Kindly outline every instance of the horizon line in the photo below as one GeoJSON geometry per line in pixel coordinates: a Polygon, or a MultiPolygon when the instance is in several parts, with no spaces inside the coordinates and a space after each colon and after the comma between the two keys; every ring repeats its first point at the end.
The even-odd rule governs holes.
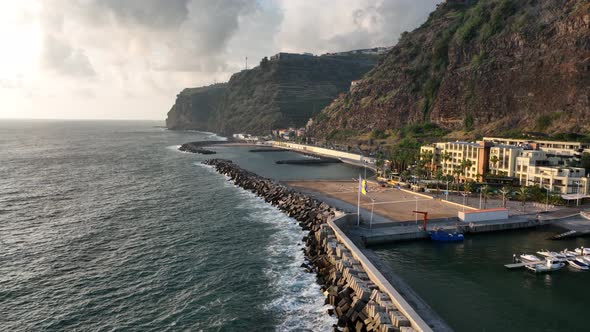
{"type": "Polygon", "coordinates": [[[154,119],[122,118],[43,118],[39,117],[39,118],[35,117],[25,118],[26,117],[21,118],[15,117],[0,117],[0,121],[5,120],[52,120],[75,121],[164,121],[165,123],[165,119],[159,118],[161,119],[154,119]]]}

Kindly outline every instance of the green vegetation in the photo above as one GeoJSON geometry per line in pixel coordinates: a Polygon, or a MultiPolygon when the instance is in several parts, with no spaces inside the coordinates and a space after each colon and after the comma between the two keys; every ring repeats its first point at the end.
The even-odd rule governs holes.
{"type": "Polygon", "coordinates": [[[472,57],[471,66],[475,68],[477,68],[481,66],[487,59],[487,54],[485,51],[481,51],[480,53],[472,57]]]}
{"type": "Polygon", "coordinates": [[[464,130],[467,131],[472,131],[474,128],[474,119],[473,114],[469,113],[468,113],[464,119],[463,124],[464,130]]]}
{"type": "Polygon", "coordinates": [[[442,137],[446,135],[449,131],[440,127],[436,124],[429,122],[424,123],[409,125],[402,127],[399,131],[400,137],[405,138],[429,138],[442,137]]]}
{"type": "Polygon", "coordinates": [[[350,129],[334,129],[326,136],[326,140],[329,141],[344,141],[357,135],[358,135],[358,132],[350,129]]]}
{"type": "Polygon", "coordinates": [[[463,23],[460,28],[456,31],[456,35],[460,43],[466,43],[473,39],[477,35],[478,29],[481,25],[486,19],[485,1],[480,1],[477,5],[468,10],[463,19],[463,23]]]}
{"type": "Polygon", "coordinates": [[[536,128],[539,130],[543,131],[550,127],[553,121],[553,118],[549,115],[542,115],[538,117],[536,121],[536,128]]]}
{"type": "Polygon", "coordinates": [[[372,130],[370,136],[371,139],[386,139],[389,135],[382,130],[376,128],[372,130]]]}
{"type": "Polygon", "coordinates": [[[503,0],[499,1],[479,1],[475,6],[468,10],[464,17],[462,25],[456,32],[456,40],[461,44],[465,44],[471,41],[477,36],[481,42],[487,42],[493,35],[500,33],[505,29],[507,19],[514,15],[517,9],[516,4],[514,0],[503,0]]]}

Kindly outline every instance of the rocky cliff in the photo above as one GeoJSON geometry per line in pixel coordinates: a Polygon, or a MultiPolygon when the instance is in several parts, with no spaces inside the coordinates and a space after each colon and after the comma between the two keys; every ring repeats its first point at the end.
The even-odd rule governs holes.
{"type": "Polygon", "coordinates": [[[212,127],[214,120],[213,114],[218,108],[224,97],[226,92],[227,84],[215,84],[210,86],[198,88],[189,88],[185,89],[178,95],[175,103],[169,112],[166,121],[167,128],[175,130],[191,129],[195,130],[208,131],[212,127]]]}
{"type": "Polygon", "coordinates": [[[337,99],[317,116],[316,134],[321,137],[338,137],[334,131],[345,131],[351,135],[358,135],[371,130],[394,131],[409,125],[434,124],[454,132],[457,136],[474,137],[485,134],[517,135],[525,130],[552,134],[568,132],[590,134],[590,3],[582,0],[547,1],[535,0],[481,0],[476,1],[448,1],[439,5],[424,24],[413,32],[403,34],[399,42],[361,82],[354,90],[337,99]]]}
{"type": "Polygon", "coordinates": [[[210,87],[184,90],[178,97],[175,104],[168,114],[167,127],[173,129],[193,129],[210,131],[227,134],[241,132],[256,134],[268,134],[272,128],[295,126],[300,127],[343,92],[348,91],[352,81],[360,78],[377,64],[377,54],[347,53],[320,56],[280,53],[270,59],[264,58],[258,67],[248,70],[244,70],[233,75],[227,84],[210,87]]]}

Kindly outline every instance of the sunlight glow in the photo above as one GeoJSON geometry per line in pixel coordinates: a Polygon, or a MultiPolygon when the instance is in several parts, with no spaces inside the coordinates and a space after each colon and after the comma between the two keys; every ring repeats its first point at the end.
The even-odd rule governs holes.
{"type": "Polygon", "coordinates": [[[3,45],[3,49],[0,53],[0,79],[6,81],[12,81],[22,79],[22,77],[33,73],[36,69],[42,46],[42,31],[36,15],[39,9],[38,3],[34,1],[24,1],[20,2],[13,2],[8,5],[8,10],[0,11],[0,42],[3,45]]]}

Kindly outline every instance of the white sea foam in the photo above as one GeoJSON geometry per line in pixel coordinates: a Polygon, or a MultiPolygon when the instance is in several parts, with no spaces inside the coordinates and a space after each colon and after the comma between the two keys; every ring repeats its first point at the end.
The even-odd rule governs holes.
{"type": "Polygon", "coordinates": [[[183,130],[186,132],[192,132],[205,135],[208,139],[210,139],[222,141],[227,141],[228,138],[226,137],[220,136],[215,133],[211,132],[202,131],[194,130],[183,130]]]}
{"type": "MultiPolygon", "coordinates": [[[[250,192],[236,186],[232,181],[224,181],[224,186],[235,188],[239,196],[245,200],[237,208],[246,208],[252,212],[247,217],[271,226],[274,230],[274,234],[270,238],[270,242],[266,250],[267,254],[265,258],[269,263],[264,272],[271,282],[269,289],[273,292],[274,299],[263,305],[263,309],[279,316],[280,323],[276,326],[277,331],[327,331],[337,322],[336,318],[328,316],[325,311],[329,307],[324,305],[324,297],[316,280],[315,273],[306,273],[300,265],[305,262],[304,258],[302,238],[306,233],[297,225],[295,220],[287,216],[275,207],[267,203],[261,198],[250,192]]],[[[212,172],[216,172],[213,166],[196,163],[198,165],[206,168],[212,172]]],[[[226,180],[230,179],[226,176],[226,180]]]]}
{"type": "Polygon", "coordinates": [[[305,234],[292,218],[288,217],[276,208],[249,192],[242,191],[250,208],[255,208],[253,217],[260,221],[273,226],[275,233],[271,236],[266,258],[269,264],[264,272],[269,278],[271,282],[270,289],[272,289],[275,297],[271,302],[264,305],[264,309],[279,315],[281,323],[277,327],[278,331],[327,331],[337,322],[335,318],[328,316],[325,312],[328,307],[324,305],[324,297],[316,280],[315,274],[305,272],[301,265],[304,261],[303,244],[302,239],[305,234]]]}
{"type": "Polygon", "coordinates": [[[183,152],[178,150],[181,146],[182,145],[173,145],[171,146],[167,146],[166,148],[171,150],[175,150],[181,152],[183,152]]]}

